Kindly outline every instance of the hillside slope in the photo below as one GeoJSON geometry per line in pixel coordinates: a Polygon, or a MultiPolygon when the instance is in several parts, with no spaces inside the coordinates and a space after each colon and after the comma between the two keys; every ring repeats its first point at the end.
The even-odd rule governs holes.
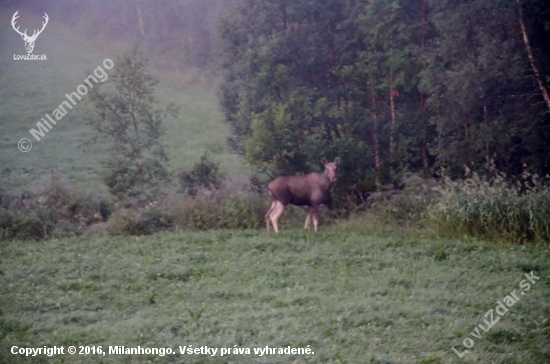
{"type": "MultiPolygon", "coordinates": [[[[28,132],[46,113],[50,114],[62,102],[66,100],[65,94],[74,92],[87,76],[107,58],[114,59],[131,46],[126,43],[101,44],[73,29],[62,19],[57,19],[51,16],[47,27],[37,40],[33,54],[37,55],[46,54],[48,60],[42,61],[14,60],[14,55],[26,54],[23,40],[12,28],[10,22],[15,11],[19,10],[18,24],[29,29],[42,21],[39,14],[34,14],[24,9],[3,9],[0,15],[0,81],[2,86],[0,90],[0,170],[2,174],[18,180],[23,184],[33,181],[46,171],[53,168],[65,174],[70,184],[84,188],[104,188],[100,180],[101,168],[100,161],[106,158],[105,145],[99,144],[84,148],[81,143],[89,138],[91,131],[85,124],[85,118],[91,111],[85,96],[38,143],[28,132]],[[33,143],[31,151],[25,154],[18,150],[18,143],[21,138],[30,138],[33,143]]],[[[151,57],[150,73],[160,78],[155,94],[161,107],[172,101],[180,108],[179,117],[166,119],[166,143],[173,171],[177,171],[194,164],[206,149],[221,166],[221,170],[231,174],[246,173],[247,169],[239,157],[229,154],[224,141],[229,134],[227,126],[223,124],[214,86],[195,70],[190,70],[185,74],[175,72],[159,67],[160,61],[151,57]]]]}

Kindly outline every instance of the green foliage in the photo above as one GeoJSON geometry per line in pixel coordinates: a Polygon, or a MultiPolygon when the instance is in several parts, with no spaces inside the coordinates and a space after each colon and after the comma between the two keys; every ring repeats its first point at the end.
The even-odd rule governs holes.
{"type": "Polygon", "coordinates": [[[201,157],[199,162],[195,163],[190,170],[181,171],[179,175],[180,186],[180,190],[187,193],[192,196],[196,196],[199,189],[214,190],[218,188],[224,175],[219,172],[219,163],[210,160],[207,151],[201,157]]]}
{"type": "Polygon", "coordinates": [[[300,151],[295,148],[298,137],[293,130],[292,115],[288,113],[286,105],[276,105],[268,109],[261,114],[252,114],[251,134],[245,145],[247,161],[258,166],[263,170],[270,171],[283,171],[290,173],[296,171],[285,171],[289,166],[298,167],[300,163],[300,158],[303,162],[303,156],[299,155],[300,151]]]}
{"type": "MultiPolygon", "coordinates": [[[[378,182],[377,174],[387,181],[394,180],[390,171],[414,162],[418,166],[423,164],[410,156],[410,151],[405,148],[394,150],[398,131],[414,136],[411,125],[402,123],[408,114],[417,112],[419,91],[414,86],[418,77],[418,61],[412,61],[411,44],[421,42],[416,28],[420,19],[420,2],[407,4],[379,1],[371,4],[349,3],[335,0],[315,3],[300,1],[289,4],[273,4],[266,1],[252,2],[243,0],[237,2],[229,16],[222,18],[220,23],[223,54],[222,65],[226,69],[225,80],[220,89],[221,105],[233,132],[232,145],[235,151],[244,154],[249,162],[272,175],[300,173],[318,169],[318,161],[323,157],[340,157],[344,163],[341,167],[342,183],[335,188],[338,192],[335,204],[341,205],[350,200],[360,201],[366,191],[378,182]],[[399,105],[400,116],[395,122],[389,123],[390,109],[385,100],[390,93],[404,99],[399,105]],[[375,154],[382,159],[372,175],[375,154]],[[377,137],[381,142],[377,145],[373,142],[377,137]],[[396,156],[392,154],[402,151],[403,155],[396,156]],[[282,19],[282,23],[273,19],[282,19]]],[[[410,142],[417,146],[426,140],[410,142]]]]}
{"type": "Polygon", "coordinates": [[[489,178],[467,170],[467,178],[462,181],[453,182],[449,178],[445,178],[441,190],[441,197],[430,206],[428,214],[430,221],[437,226],[441,233],[462,236],[471,236],[496,241],[508,241],[521,243],[530,241],[541,242],[550,242],[550,184],[548,179],[541,179],[536,175],[524,174],[522,180],[514,184],[507,182],[504,175],[497,174],[489,178]]]}
{"type": "MultiPolygon", "coordinates": [[[[436,179],[425,179],[415,175],[407,175],[401,181],[399,190],[393,184],[382,186],[381,190],[370,194],[361,207],[360,211],[367,206],[368,212],[365,216],[365,221],[374,218],[378,219],[379,223],[388,227],[399,226],[407,226],[411,227],[411,233],[415,234],[423,231],[426,226],[426,216],[428,207],[439,198],[439,188],[436,179]]],[[[361,218],[358,216],[353,216],[351,220],[356,220],[361,218]]]]}
{"type": "MultiPolygon", "coordinates": [[[[89,226],[104,222],[109,218],[112,208],[111,202],[107,197],[97,193],[75,191],[68,186],[62,174],[52,171],[31,187],[22,191],[13,187],[4,186],[0,191],[0,239],[29,239],[40,240],[52,238],[60,238],[70,236],[81,235],[89,226]]],[[[4,181],[8,186],[10,181],[4,181]]]]}
{"type": "Polygon", "coordinates": [[[216,196],[198,196],[179,199],[175,199],[167,204],[166,209],[170,212],[174,219],[174,228],[192,230],[206,230],[223,228],[226,229],[256,229],[265,227],[265,214],[268,208],[266,198],[256,193],[251,193],[246,195],[237,193],[229,194],[223,193],[216,196]]]}
{"type": "MultiPolygon", "coordinates": [[[[516,177],[527,162],[536,173],[545,174],[550,170],[547,149],[550,138],[548,130],[549,117],[540,101],[540,90],[530,76],[532,71],[517,24],[518,6],[517,2],[478,0],[470,2],[381,0],[366,2],[351,2],[342,0],[281,2],[237,0],[220,19],[221,63],[224,79],[220,86],[220,100],[225,119],[231,128],[230,146],[250,163],[270,175],[293,174],[317,170],[319,158],[339,156],[342,160],[342,177],[335,187],[337,205],[346,205],[348,201],[361,202],[368,192],[388,183],[397,183],[403,175],[413,173],[429,178],[438,166],[444,166],[452,177],[456,179],[463,164],[481,166],[489,159],[494,159],[499,170],[516,177]]],[[[543,74],[547,75],[550,53],[539,42],[546,15],[537,0],[522,4],[534,15],[529,29],[534,36],[537,62],[543,74]]]]}
{"type": "Polygon", "coordinates": [[[114,235],[148,235],[168,229],[172,226],[172,217],[161,210],[156,202],[152,202],[144,208],[124,209],[117,210],[108,221],[107,227],[109,232],[114,235]]]}
{"type": "Polygon", "coordinates": [[[438,159],[436,165],[446,168],[448,174],[455,178],[459,176],[463,165],[483,167],[487,160],[494,159],[498,169],[512,176],[519,175],[525,162],[542,175],[548,171],[548,158],[536,150],[548,142],[548,133],[543,130],[549,119],[541,113],[541,108],[532,106],[530,99],[538,92],[531,81],[525,78],[525,74],[532,74],[527,58],[524,45],[517,28],[517,4],[513,2],[480,0],[466,3],[450,1],[434,1],[431,5],[434,11],[432,18],[434,25],[438,30],[437,42],[430,44],[430,51],[426,56],[429,65],[422,80],[422,88],[429,94],[438,96],[428,98],[428,108],[432,111],[431,122],[436,125],[439,138],[437,149],[438,159]],[[492,31],[486,32],[488,25],[492,31]]]}
{"type": "Polygon", "coordinates": [[[257,194],[246,196],[240,196],[236,195],[225,199],[220,203],[220,211],[221,213],[219,218],[218,227],[228,229],[261,229],[265,228],[266,201],[265,197],[257,194]]]}
{"type": "Polygon", "coordinates": [[[141,55],[136,44],[131,51],[116,60],[113,74],[110,76],[112,85],[111,89],[106,91],[96,86],[91,92],[89,101],[95,109],[96,115],[87,122],[96,132],[93,142],[99,138],[106,140],[111,144],[109,160],[105,164],[106,171],[104,175],[104,180],[112,193],[121,197],[133,190],[143,193],[145,188],[150,188],[168,180],[169,176],[167,168],[168,158],[165,153],[161,138],[165,132],[161,122],[169,115],[175,117],[177,111],[172,104],[168,105],[164,111],[155,108],[154,87],[159,81],[146,72],[148,61],[141,55]]]}

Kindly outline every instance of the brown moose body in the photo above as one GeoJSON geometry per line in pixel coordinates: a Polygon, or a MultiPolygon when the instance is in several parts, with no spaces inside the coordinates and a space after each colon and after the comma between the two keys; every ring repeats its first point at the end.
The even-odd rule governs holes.
{"type": "Polygon", "coordinates": [[[304,228],[308,228],[311,219],[313,219],[314,231],[318,232],[318,213],[319,207],[327,198],[332,183],[336,181],[336,169],[340,161],[337,157],[334,162],[330,163],[324,158],[321,160],[325,167],[325,171],[321,173],[314,172],[304,176],[296,176],[280,177],[271,182],[268,186],[268,191],[272,199],[272,205],[266,215],[266,219],[267,231],[270,232],[270,224],[272,224],[275,232],[278,233],[278,220],[285,208],[290,204],[300,206],[309,206],[309,210],[305,222],[304,228]]]}

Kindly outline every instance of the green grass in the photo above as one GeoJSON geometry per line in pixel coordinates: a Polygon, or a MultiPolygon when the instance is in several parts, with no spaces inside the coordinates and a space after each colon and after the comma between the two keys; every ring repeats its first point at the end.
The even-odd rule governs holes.
{"type": "MultiPolygon", "coordinates": [[[[105,189],[99,178],[102,170],[100,162],[108,157],[103,144],[81,147],[82,141],[89,139],[91,131],[85,124],[86,117],[91,110],[84,97],[42,140],[37,141],[28,133],[46,113],[51,113],[65,98],[65,94],[74,92],[87,76],[107,58],[114,59],[132,45],[119,43],[99,44],[88,35],[80,34],[63,19],[51,19],[46,29],[36,42],[34,54],[47,54],[48,61],[14,61],[13,54],[25,54],[23,41],[10,27],[10,19],[16,9],[0,13],[1,24],[0,31],[0,116],[0,172],[26,186],[52,168],[65,174],[70,184],[78,188],[105,189]],[[33,143],[32,151],[26,153],[19,152],[17,145],[20,138],[30,138],[33,143]]],[[[178,73],[162,67],[153,59],[149,71],[161,80],[156,89],[156,97],[161,108],[173,101],[180,109],[178,118],[168,118],[165,123],[166,131],[165,142],[174,173],[191,166],[198,161],[206,149],[214,160],[221,163],[220,169],[231,174],[247,173],[248,169],[242,159],[228,152],[225,141],[229,133],[228,127],[224,124],[212,82],[203,82],[203,77],[197,72],[178,73]]],[[[27,12],[27,18],[31,17],[32,13],[27,12]]],[[[24,19],[30,23],[32,19],[24,19]]]]}
{"type": "Polygon", "coordinates": [[[481,242],[413,238],[404,232],[382,233],[359,233],[336,226],[317,234],[288,229],[278,236],[268,236],[264,231],[219,231],[161,234],[139,238],[81,238],[40,242],[8,242],[1,245],[0,302],[0,362],[28,363],[123,363],[146,362],[171,363],[302,363],[550,363],[550,320],[542,321],[550,316],[550,248],[543,245],[494,245],[481,242]],[[13,344],[21,347],[99,345],[105,350],[110,345],[153,347],[169,347],[177,351],[179,345],[219,347],[311,347],[315,354],[310,356],[180,356],[68,356],[26,358],[6,353],[13,344]],[[482,320],[484,314],[518,286],[525,273],[532,271],[541,278],[494,327],[477,339],[472,352],[460,359],[450,350],[453,345],[462,352],[461,343],[482,320]]]}

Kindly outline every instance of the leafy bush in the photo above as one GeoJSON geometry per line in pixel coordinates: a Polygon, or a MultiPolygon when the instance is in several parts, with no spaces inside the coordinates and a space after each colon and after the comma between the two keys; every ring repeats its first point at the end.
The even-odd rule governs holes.
{"type": "Polygon", "coordinates": [[[506,181],[506,175],[494,173],[492,177],[481,177],[467,169],[466,174],[466,179],[462,181],[452,181],[444,175],[441,191],[441,198],[430,206],[428,214],[429,220],[435,224],[440,233],[467,235],[495,241],[506,241],[523,242],[527,241],[546,242],[550,241],[550,190],[549,177],[542,179],[537,175],[532,175],[525,172],[520,180],[515,183],[506,181]]]}
{"type": "Polygon", "coordinates": [[[369,215],[375,215],[389,223],[394,222],[404,222],[409,221],[417,223],[421,221],[425,216],[427,208],[438,195],[439,191],[438,182],[434,179],[425,179],[415,175],[406,176],[401,180],[402,189],[397,189],[392,185],[383,186],[382,191],[372,192],[365,202],[365,205],[370,208],[369,215]]]}
{"type": "Polygon", "coordinates": [[[180,188],[182,192],[186,192],[192,196],[196,196],[200,189],[210,190],[214,190],[219,188],[221,180],[223,176],[219,171],[219,164],[210,160],[206,151],[201,157],[200,162],[194,164],[190,170],[185,170],[179,173],[180,188]]]}
{"type": "Polygon", "coordinates": [[[219,228],[236,229],[254,229],[264,225],[266,209],[266,199],[258,194],[246,196],[240,196],[237,194],[219,194],[214,196],[206,196],[204,195],[181,197],[174,199],[168,204],[167,209],[173,217],[174,228],[193,230],[203,230],[219,228]]]}
{"type": "Polygon", "coordinates": [[[142,209],[129,209],[123,208],[116,211],[108,221],[108,231],[114,235],[147,235],[173,227],[173,222],[171,216],[164,211],[161,210],[156,203],[152,203],[142,209]]]}
{"type": "Polygon", "coordinates": [[[102,179],[104,183],[109,189],[112,194],[121,198],[128,194],[131,195],[133,190],[140,190],[134,187],[139,184],[134,167],[123,163],[124,162],[116,163],[110,163],[108,162],[104,164],[106,167],[102,174],[102,179]]]}
{"type": "Polygon", "coordinates": [[[46,237],[50,231],[45,223],[33,210],[23,215],[15,214],[9,211],[3,210],[0,213],[0,237],[5,239],[10,238],[29,239],[27,238],[42,239],[46,237]]]}
{"type": "Polygon", "coordinates": [[[8,181],[0,192],[0,239],[35,239],[58,238],[81,234],[85,228],[91,225],[105,221],[111,213],[111,202],[106,196],[91,192],[81,193],[70,189],[61,174],[56,173],[52,170],[33,186],[24,191],[9,187],[8,181]]]}
{"type": "Polygon", "coordinates": [[[265,225],[265,215],[267,211],[266,206],[266,199],[257,194],[246,197],[238,196],[228,197],[222,200],[220,206],[220,210],[221,214],[217,225],[222,228],[233,229],[256,229],[265,225]]]}
{"type": "Polygon", "coordinates": [[[205,230],[217,227],[216,226],[217,218],[220,214],[215,205],[215,200],[210,196],[199,195],[194,197],[190,196],[186,196],[178,200],[176,200],[174,204],[170,203],[167,207],[169,211],[172,211],[176,224],[174,227],[179,229],[198,230],[205,230]]]}

